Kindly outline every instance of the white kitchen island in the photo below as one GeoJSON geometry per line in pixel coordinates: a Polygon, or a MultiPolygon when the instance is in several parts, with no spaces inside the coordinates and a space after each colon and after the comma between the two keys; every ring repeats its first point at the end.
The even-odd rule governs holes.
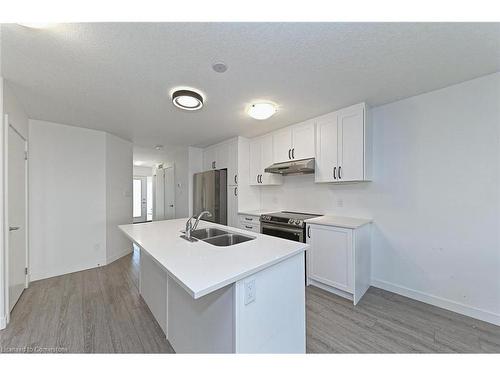
{"type": "Polygon", "coordinates": [[[216,246],[203,241],[189,242],[180,237],[188,218],[137,224],[123,225],[119,227],[141,250],[140,281],[140,292],[176,352],[181,353],[305,353],[305,279],[304,252],[309,245],[225,226],[201,221],[198,228],[217,227],[231,232],[256,237],[252,240],[225,247],[216,246]]]}

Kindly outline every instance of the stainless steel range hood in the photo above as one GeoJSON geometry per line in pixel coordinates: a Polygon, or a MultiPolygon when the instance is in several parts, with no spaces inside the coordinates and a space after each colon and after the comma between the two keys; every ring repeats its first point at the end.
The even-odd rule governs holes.
{"type": "Polygon", "coordinates": [[[265,172],[270,173],[285,175],[295,175],[310,174],[314,173],[315,167],[315,159],[313,158],[279,163],[274,164],[265,169],[265,172]]]}

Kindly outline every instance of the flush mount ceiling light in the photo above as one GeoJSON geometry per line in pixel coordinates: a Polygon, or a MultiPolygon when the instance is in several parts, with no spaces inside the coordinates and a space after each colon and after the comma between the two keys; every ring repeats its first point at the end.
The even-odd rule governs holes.
{"type": "Polygon", "coordinates": [[[192,111],[197,110],[202,108],[203,104],[203,99],[202,95],[197,92],[190,89],[175,89],[172,94],[172,101],[175,106],[182,109],[192,111]]]}
{"type": "Polygon", "coordinates": [[[277,106],[273,103],[265,102],[261,102],[263,103],[255,103],[250,105],[247,110],[248,115],[255,119],[260,120],[264,120],[269,118],[274,115],[277,111],[277,106]]]}
{"type": "Polygon", "coordinates": [[[163,150],[163,145],[155,145],[154,148],[155,150],[159,151],[163,150]]]}

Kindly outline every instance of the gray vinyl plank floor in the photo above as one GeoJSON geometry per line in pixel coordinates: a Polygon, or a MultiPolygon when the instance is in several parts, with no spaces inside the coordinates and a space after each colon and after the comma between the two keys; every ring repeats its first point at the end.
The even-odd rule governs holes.
{"type": "MultiPolygon", "coordinates": [[[[135,252],[106,266],[34,282],[26,289],[12,312],[10,325],[0,332],[0,351],[7,352],[37,351],[43,352],[98,353],[172,353],[173,350],[138,291],[139,253],[135,252]]],[[[500,353],[500,327],[372,287],[356,307],[352,302],[314,287],[306,287],[307,353],[500,353]]]]}
{"type": "Polygon", "coordinates": [[[371,287],[356,307],[350,301],[314,287],[308,287],[306,294],[307,352],[312,353],[500,353],[500,327],[389,292],[377,288],[371,287]]]}
{"type": "Polygon", "coordinates": [[[172,353],[173,350],[149,309],[139,294],[138,283],[139,253],[134,253],[118,260],[107,266],[74,273],[34,282],[23,293],[11,314],[11,321],[7,328],[0,332],[0,351],[7,352],[120,353],[172,353]]]}

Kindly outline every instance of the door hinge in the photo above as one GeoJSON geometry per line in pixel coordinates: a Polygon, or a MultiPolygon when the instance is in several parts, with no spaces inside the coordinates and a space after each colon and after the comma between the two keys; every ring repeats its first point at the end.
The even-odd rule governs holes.
{"type": "Polygon", "coordinates": [[[28,153],[26,150],[24,153],[24,160],[28,160],[28,153]]]}
{"type": "Polygon", "coordinates": [[[28,269],[29,268],[25,267],[25,275],[28,275],[28,269]]]}

